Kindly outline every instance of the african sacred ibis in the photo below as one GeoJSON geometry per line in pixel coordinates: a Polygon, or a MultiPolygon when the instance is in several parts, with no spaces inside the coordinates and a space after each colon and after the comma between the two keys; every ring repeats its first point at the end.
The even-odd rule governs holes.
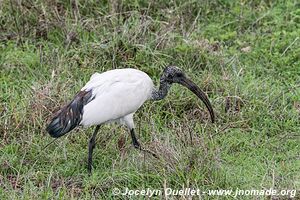
{"type": "Polygon", "coordinates": [[[160,84],[159,89],[156,89],[150,77],[145,73],[139,70],[127,68],[128,69],[118,69],[107,71],[103,73],[97,73],[93,74],[87,84],[77,93],[72,101],[57,112],[46,129],[52,137],[57,138],[67,133],[79,125],[86,126],[96,125],[95,131],[90,139],[88,147],[88,172],[91,173],[92,161],[92,155],[95,144],[95,138],[101,124],[112,122],[117,122],[125,125],[129,128],[134,147],[141,149],[136,137],[134,129],[133,115],[143,104],[147,100],[153,100],[155,101],[163,99],[167,94],[169,89],[173,83],[181,84],[189,89],[203,101],[209,111],[212,122],[214,122],[214,112],[210,102],[204,92],[194,83],[186,77],[182,70],[174,66],[167,66],[164,70],[160,78],[160,84]]]}

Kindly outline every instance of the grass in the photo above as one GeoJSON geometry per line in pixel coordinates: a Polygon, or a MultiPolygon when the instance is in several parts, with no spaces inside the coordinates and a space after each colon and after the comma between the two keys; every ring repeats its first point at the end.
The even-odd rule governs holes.
{"type": "MultiPolygon", "coordinates": [[[[204,1],[143,1],[113,0],[106,2],[92,1],[43,1],[37,0],[17,1],[0,1],[0,99],[0,199],[113,199],[112,188],[146,189],[160,189],[168,187],[175,189],[187,187],[203,190],[214,189],[300,189],[299,119],[300,113],[300,38],[300,15],[299,4],[295,1],[226,1],[222,0],[204,1]],[[160,160],[133,149],[127,128],[111,125],[104,126],[98,136],[94,154],[93,175],[89,177],[86,170],[87,145],[92,129],[77,129],[44,149],[45,145],[52,140],[46,132],[45,127],[51,114],[70,99],[85,83],[94,72],[102,72],[110,69],[130,67],[145,71],[158,84],[159,76],[165,66],[171,64],[179,66],[208,94],[217,116],[216,124],[210,124],[206,109],[190,92],[174,85],[165,101],[147,102],[135,115],[138,136],[142,145],[159,154],[160,160]]],[[[243,199],[288,199],[288,196],[242,196],[243,199]]],[[[234,196],[213,196],[201,195],[202,199],[232,199],[234,196]]],[[[126,198],[141,199],[144,196],[132,196],[126,198]]]]}

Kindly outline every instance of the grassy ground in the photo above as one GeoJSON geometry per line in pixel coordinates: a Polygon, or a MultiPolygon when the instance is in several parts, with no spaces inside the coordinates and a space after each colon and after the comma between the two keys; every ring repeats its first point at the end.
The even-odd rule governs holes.
{"type": "MultiPolygon", "coordinates": [[[[113,199],[112,188],[141,189],[145,188],[160,189],[169,187],[176,189],[186,187],[204,189],[300,189],[300,125],[299,121],[300,113],[300,4],[293,0],[283,1],[229,1],[221,0],[185,1],[171,0],[148,1],[144,0],[76,1],[9,0],[0,2],[0,104],[0,199],[98,198],[113,199]],[[128,131],[123,126],[107,125],[101,129],[94,154],[94,174],[89,178],[86,167],[87,143],[93,129],[77,129],[44,149],[52,139],[44,129],[51,114],[70,99],[84,84],[94,72],[102,72],[109,69],[131,67],[145,71],[158,84],[159,75],[165,66],[173,63],[181,68],[208,94],[217,115],[216,124],[210,123],[206,109],[190,92],[175,85],[165,100],[158,102],[147,102],[135,115],[139,140],[142,145],[159,154],[159,160],[133,149],[128,131]]],[[[234,196],[215,196],[201,195],[205,199],[232,199],[234,196]]],[[[242,196],[241,199],[269,199],[272,197],[242,196]]],[[[275,197],[271,199],[287,199],[288,195],[275,197]]],[[[130,197],[135,199],[144,197],[130,197]]]]}

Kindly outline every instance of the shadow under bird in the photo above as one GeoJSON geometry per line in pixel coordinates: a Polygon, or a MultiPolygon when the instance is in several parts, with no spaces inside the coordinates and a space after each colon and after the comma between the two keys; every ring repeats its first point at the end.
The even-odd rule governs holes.
{"type": "Polygon", "coordinates": [[[139,70],[127,68],[128,69],[118,69],[107,71],[103,73],[97,73],[93,74],[87,84],[77,93],[72,101],[57,112],[46,129],[52,137],[57,138],[67,133],[79,125],[86,126],[96,125],[95,129],[92,136],[89,141],[88,150],[88,172],[91,173],[92,165],[92,156],[95,145],[95,141],[96,135],[99,130],[101,124],[112,122],[117,122],[126,125],[129,129],[134,147],[140,149],[142,149],[135,135],[133,116],[136,111],[142,106],[145,101],[150,100],[156,101],[165,98],[169,89],[173,83],[177,83],[186,87],[201,99],[206,106],[210,114],[211,120],[213,123],[215,118],[213,109],[207,96],[195,83],[188,79],[182,70],[175,66],[167,66],[164,70],[160,78],[160,85],[157,90],[150,77],[145,73],[139,70]]]}

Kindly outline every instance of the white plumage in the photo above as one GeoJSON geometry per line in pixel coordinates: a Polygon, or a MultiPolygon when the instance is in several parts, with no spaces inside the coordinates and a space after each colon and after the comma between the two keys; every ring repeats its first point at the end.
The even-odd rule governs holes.
{"type": "Polygon", "coordinates": [[[115,70],[111,70],[100,74],[96,73],[92,75],[90,80],[81,90],[92,91],[92,101],[83,107],[83,113],[81,125],[86,126],[96,125],[108,122],[118,122],[127,125],[130,129],[134,128],[133,117],[133,113],[137,111],[145,101],[150,98],[154,87],[153,82],[147,74],[141,71],[133,69],[117,69],[115,70]]]}
{"type": "MultiPolygon", "coordinates": [[[[186,87],[190,90],[202,100],[208,109],[211,117],[212,122],[214,122],[214,112],[210,102],[205,94],[195,83],[188,79],[180,69],[174,66],[170,66],[165,68],[160,78],[160,85],[158,89],[155,88],[153,82],[147,74],[141,71],[134,69],[118,69],[112,70],[102,73],[96,73],[92,75],[88,83],[77,93],[72,101],[57,112],[47,127],[47,130],[51,136],[57,138],[69,132],[79,125],[88,126],[97,125],[93,134],[89,141],[88,152],[88,171],[91,172],[92,164],[92,155],[95,144],[96,135],[99,130],[101,124],[111,122],[118,122],[126,125],[129,129],[134,147],[143,150],[140,145],[135,135],[133,118],[133,114],[141,107],[146,100],[150,99],[155,101],[163,99],[167,94],[169,89],[173,83],[177,83],[186,87]]],[[[155,157],[157,156],[152,153],[155,157]]]]}

